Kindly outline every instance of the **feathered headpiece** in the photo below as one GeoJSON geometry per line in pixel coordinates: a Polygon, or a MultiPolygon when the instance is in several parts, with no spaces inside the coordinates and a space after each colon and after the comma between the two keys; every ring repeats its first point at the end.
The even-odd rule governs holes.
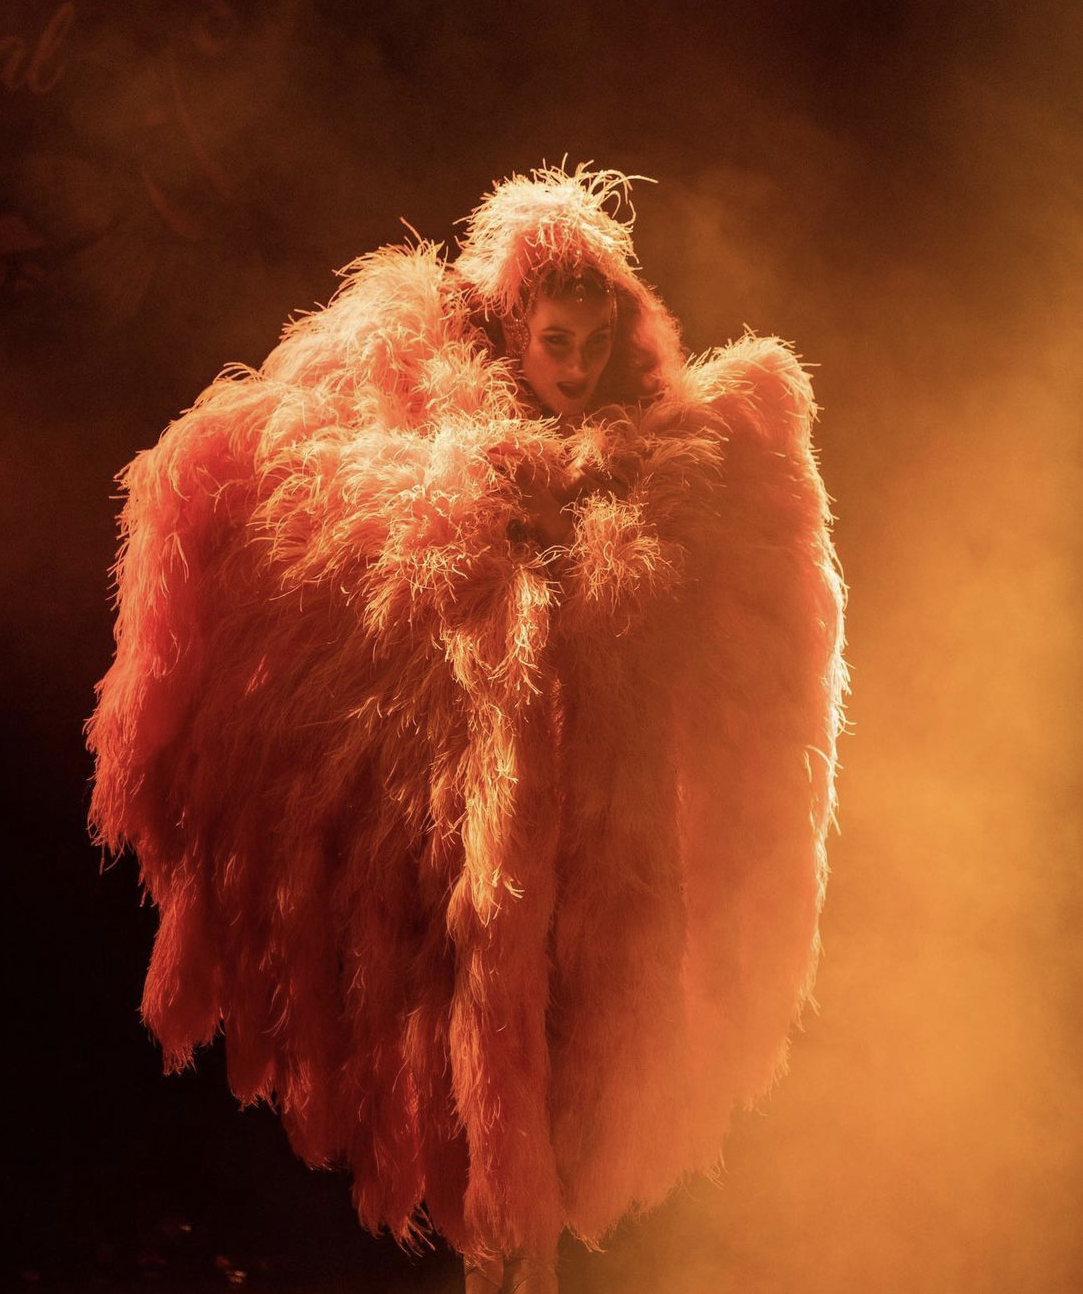
{"type": "Polygon", "coordinates": [[[554,271],[563,280],[593,271],[615,287],[635,288],[636,272],[631,232],[635,214],[627,197],[631,178],[616,170],[590,171],[581,163],[571,175],[557,167],[532,170],[531,176],[515,175],[497,184],[466,221],[468,228],[455,266],[472,289],[486,313],[504,319],[522,311],[541,278],[554,271]],[[629,210],[625,221],[616,216],[624,205],[629,210]]]}

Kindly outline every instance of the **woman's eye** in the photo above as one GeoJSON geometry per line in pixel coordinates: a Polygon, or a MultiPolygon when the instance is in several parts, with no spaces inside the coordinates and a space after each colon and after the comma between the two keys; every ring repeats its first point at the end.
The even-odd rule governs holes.
{"type": "Polygon", "coordinates": [[[554,351],[567,349],[569,343],[567,339],[562,337],[548,337],[543,340],[547,348],[554,351]]]}

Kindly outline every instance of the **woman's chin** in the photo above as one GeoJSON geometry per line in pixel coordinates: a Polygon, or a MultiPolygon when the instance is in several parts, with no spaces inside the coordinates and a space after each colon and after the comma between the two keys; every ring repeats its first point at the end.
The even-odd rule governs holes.
{"type": "Polygon", "coordinates": [[[572,399],[559,392],[554,392],[542,402],[546,409],[563,420],[573,419],[581,416],[585,413],[588,403],[588,397],[572,399]]]}

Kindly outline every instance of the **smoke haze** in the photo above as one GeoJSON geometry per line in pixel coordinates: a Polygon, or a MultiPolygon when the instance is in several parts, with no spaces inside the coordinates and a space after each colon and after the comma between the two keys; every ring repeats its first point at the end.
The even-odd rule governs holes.
{"type": "MultiPolygon", "coordinates": [[[[149,932],[127,864],[101,880],[80,831],[86,766],[79,731],[110,653],[106,574],[113,552],[112,475],[229,360],[260,361],[287,315],[330,296],[334,267],[406,231],[445,241],[493,178],[568,155],[658,178],[635,187],[638,256],[698,351],[751,329],[791,339],[814,369],[822,413],[818,440],[849,586],[853,689],[815,1013],[794,1040],[790,1076],[759,1113],[737,1117],[720,1184],[692,1183],[644,1222],[624,1226],[602,1256],[567,1251],[568,1293],[914,1294],[1069,1293],[1083,1284],[1079,1213],[1083,1192],[1083,920],[1080,696],[1083,307],[1083,20],[1070,5],[1006,6],[739,4],[712,18],[676,7],[601,4],[564,10],[398,3],[379,11],[292,0],[274,5],[73,6],[62,76],[47,93],[0,87],[1,453],[7,500],[0,530],[10,823],[26,840],[12,871],[24,937],[12,958],[12,1018],[27,1053],[20,1157],[28,1251],[102,1191],[100,1134],[73,1108],[56,1037],[80,1055],[115,1054],[74,1070],[89,1105],[114,1101],[141,1112],[141,1130],[109,1116],[117,1199],[137,1183],[158,1202],[184,1201],[207,1163],[258,1212],[314,1210],[329,1194],[229,1127],[232,1111],[166,1083],[133,1016],[149,932]],[[32,1151],[48,1126],[70,1147],[73,1179],[62,1206],[32,1151]],[[124,1169],[145,1139],[168,1185],[124,1169]],[[235,1135],[233,1163],[213,1138],[235,1135]],[[75,984],[70,959],[95,968],[75,984]]],[[[36,40],[57,4],[0,5],[0,35],[36,40]]],[[[320,1242],[349,1246],[345,1206],[320,1242]]],[[[403,1267],[396,1288],[423,1288],[427,1271],[403,1267]]]]}

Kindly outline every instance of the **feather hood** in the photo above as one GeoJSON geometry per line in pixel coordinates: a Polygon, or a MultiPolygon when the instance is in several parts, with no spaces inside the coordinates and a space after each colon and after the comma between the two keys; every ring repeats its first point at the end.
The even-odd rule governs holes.
{"type": "Polygon", "coordinates": [[[634,291],[637,283],[632,234],[634,212],[628,199],[630,178],[615,170],[590,171],[581,163],[571,175],[559,168],[536,169],[529,176],[515,175],[497,184],[467,219],[467,231],[455,266],[486,310],[502,318],[519,306],[529,285],[551,267],[570,274],[592,268],[616,286],[634,291]],[[630,215],[624,221],[619,218],[621,208],[626,206],[630,215]]]}

